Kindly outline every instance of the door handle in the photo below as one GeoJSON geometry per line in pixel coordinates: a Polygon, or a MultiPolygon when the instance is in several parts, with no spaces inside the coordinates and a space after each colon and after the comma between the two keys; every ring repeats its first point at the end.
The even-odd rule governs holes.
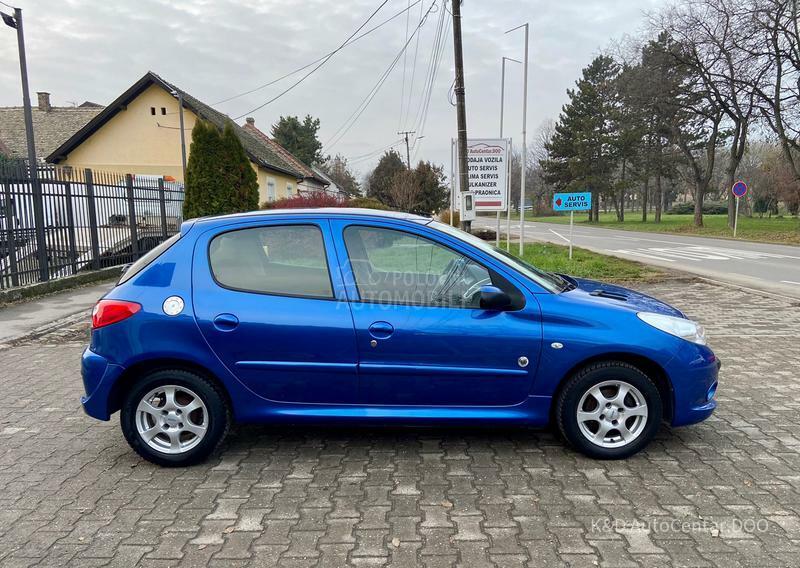
{"type": "Polygon", "coordinates": [[[213,322],[215,328],[221,331],[231,331],[237,327],[239,323],[239,319],[235,315],[228,313],[218,314],[214,319],[213,322]]]}
{"type": "Polygon", "coordinates": [[[377,321],[370,325],[368,329],[371,336],[377,339],[384,339],[389,338],[392,334],[394,330],[393,326],[389,323],[384,321],[377,321]]]}

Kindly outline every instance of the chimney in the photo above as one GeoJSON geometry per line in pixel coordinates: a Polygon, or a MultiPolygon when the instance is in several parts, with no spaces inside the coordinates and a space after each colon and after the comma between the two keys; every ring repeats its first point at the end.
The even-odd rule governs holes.
{"type": "Polygon", "coordinates": [[[247,117],[246,119],[246,123],[249,125],[253,126],[255,125],[255,121],[254,117],[247,117]]]}
{"type": "Polygon", "coordinates": [[[50,93],[46,92],[37,92],[38,100],[38,110],[45,112],[50,112],[52,108],[50,101],[50,93]]]}

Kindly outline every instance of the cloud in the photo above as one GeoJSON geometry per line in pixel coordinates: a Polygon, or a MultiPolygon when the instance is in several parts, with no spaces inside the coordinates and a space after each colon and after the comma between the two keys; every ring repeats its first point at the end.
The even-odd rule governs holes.
{"type": "MultiPolygon", "coordinates": [[[[31,89],[51,91],[55,105],[90,100],[108,104],[147,70],[152,70],[209,104],[255,87],[311,61],[336,48],[379,4],[378,0],[91,0],[17,0],[24,13],[31,89]]],[[[525,0],[466,0],[462,5],[469,136],[492,137],[499,133],[500,57],[522,58],[522,31],[504,34],[505,30],[525,22],[531,23],[528,122],[529,141],[538,123],[556,117],[582,67],[611,40],[639,27],[644,10],[658,8],[659,0],[577,0],[565,1],[525,0]]],[[[334,56],[326,65],[289,94],[253,114],[258,125],[266,130],[280,115],[313,115],[322,119],[321,139],[329,139],[372,87],[405,43],[406,19],[403,15],[334,56]]],[[[421,124],[399,123],[403,74],[402,57],[378,94],[347,135],[328,151],[353,156],[365,155],[398,139],[397,129],[420,129],[421,124]]],[[[424,140],[420,141],[416,157],[449,165],[450,138],[455,135],[455,111],[447,99],[453,75],[452,39],[448,38],[432,93],[424,140]]],[[[15,36],[10,28],[0,29],[0,105],[19,105],[21,97],[17,61],[15,36]]],[[[505,135],[519,143],[521,132],[522,66],[511,63],[507,68],[505,135]]],[[[421,32],[410,107],[414,116],[419,106],[439,13],[432,13],[421,32]]],[[[301,75],[217,107],[235,117],[251,110],[282,90],[301,75]]],[[[406,7],[408,0],[390,0],[371,23],[378,23],[406,7]]],[[[406,100],[411,79],[414,40],[406,60],[406,100]]],[[[410,10],[410,25],[413,29],[420,15],[417,5],[410,10]]],[[[376,158],[356,163],[363,173],[375,164],[376,158]]],[[[426,11],[431,0],[423,0],[426,11]]]]}

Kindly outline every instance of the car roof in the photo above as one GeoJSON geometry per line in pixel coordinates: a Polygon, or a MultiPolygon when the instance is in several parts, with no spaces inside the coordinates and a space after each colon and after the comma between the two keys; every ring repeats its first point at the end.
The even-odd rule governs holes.
{"type": "Polygon", "coordinates": [[[362,208],[345,208],[329,207],[325,208],[307,208],[262,210],[225,215],[204,217],[186,222],[191,224],[200,223],[204,225],[224,223],[241,219],[245,220],[263,217],[270,217],[277,216],[289,218],[294,217],[307,217],[311,216],[318,217],[357,217],[390,219],[410,221],[422,224],[427,224],[431,222],[431,218],[409,213],[362,208]]]}

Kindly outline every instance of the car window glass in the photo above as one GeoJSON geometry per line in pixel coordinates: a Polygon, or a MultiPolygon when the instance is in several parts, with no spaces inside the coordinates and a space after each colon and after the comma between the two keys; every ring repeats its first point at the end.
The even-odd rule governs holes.
{"type": "Polygon", "coordinates": [[[350,262],[361,301],[467,308],[478,308],[480,303],[480,287],[492,283],[491,275],[487,269],[455,251],[420,236],[396,230],[370,227],[352,226],[345,229],[344,236],[350,262]]]}
{"type": "Polygon", "coordinates": [[[309,225],[289,225],[252,228],[227,232],[216,236],[210,243],[209,258],[214,277],[220,285],[238,290],[262,293],[323,298],[333,297],[330,277],[322,234],[318,227],[309,225]]]}

